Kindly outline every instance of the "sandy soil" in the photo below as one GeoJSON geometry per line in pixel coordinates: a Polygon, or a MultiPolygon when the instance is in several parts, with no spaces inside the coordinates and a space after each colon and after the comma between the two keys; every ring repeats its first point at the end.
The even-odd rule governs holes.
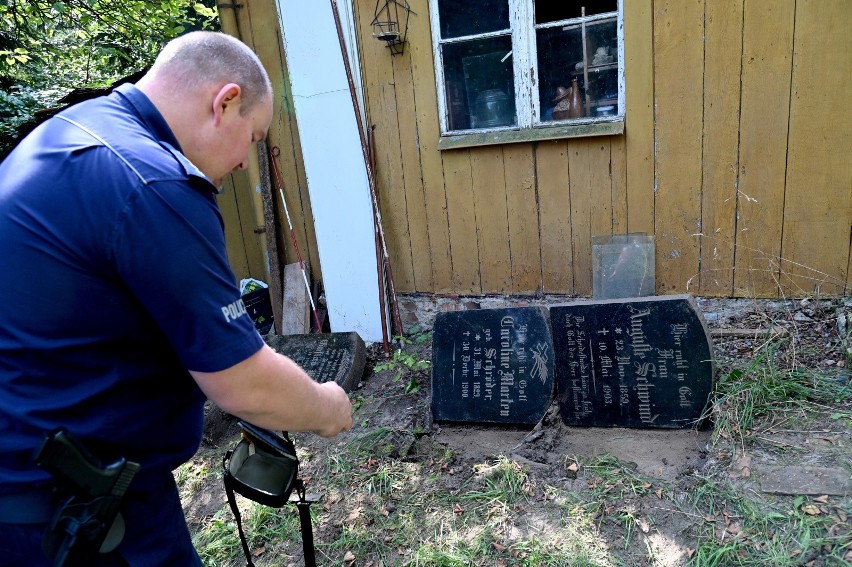
{"type": "MultiPolygon", "coordinates": [[[[566,427],[561,421],[555,403],[536,427],[515,427],[437,424],[432,421],[429,405],[429,372],[417,379],[424,385],[416,394],[405,394],[401,389],[410,377],[394,380],[391,372],[374,372],[375,365],[385,359],[380,345],[370,345],[365,375],[353,395],[364,401],[357,412],[355,434],[363,434],[367,428],[389,427],[399,430],[421,429],[427,434],[401,441],[406,458],[428,460],[447,448],[457,455],[450,470],[442,475],[449,491],[460,482],[458,472],[499,455],[509,456],[527,469],[530,479],[539,486],[547,484],[594,497],[589,478],[576,476],[569,467],[578,460],[607,454],[635,468],[633,472],[657,486],[671,487],[675,493],[688,491],[696,472],[729,468],[729,480],[752,490],[760,490],[760,466],[789,462],[852,468],[850,420],[828,420],[826,416],[839,408],[826,408],[825,414],[802,415],[797,423],[768,421],[748,452],[747,472],[734,444],[718,438],[714,445],[712,426],[702,431],[566,427]]],[[[850,381],[849,356],[841,339],[840,319],[852,315],[852,300],[769,301],[765,300],[702,300],[698,302],[712,333],[718,373],[747,366],[766,339],[748,335],[751,329],[773,330],[790,338],[775,354],[778,366],[818,369],[842,380],[850,381]]],[[[695,543],[691,530],[697,519],[681,512],[672,500],[662,499],[653,488],[643,495],[627,494],[618,505],[631,509],[645,535],[622,551],[628,565],[646,564],[650,548],[658,565],[683,565],[695,543]]],[[[200,454],[216,460],[233,441],[237,433],[233,419],[211,406],[208,410],[205,444],[200,454]]],[[[184,505],[190,523],[204,522],[226,503],[218,476],[184,505]]],[[[296,442],[316,455],[325,454],[345,437],[329,440],[298,434],[296,442]]],[[[531,527],[551,513],[542,492],[530,498],[526,523],[531,527]]],[[[624,527],[617,522],[600,522],[601,536],[623,548],[624,527]]],[[[301,471],[305,475],[320,474],[322,462],[311,462],[301,471]]],[[[416,347],[422,357],[429,359],[432,347],[428,344],[416,347]]],[[[334,535],[318,525],[316,535],[317,541],[334,535]]],[[[841,411],[851,411],[847,397],[841,411]]],[[[333,517],[324,525],[335,525],[333,517]]]]}

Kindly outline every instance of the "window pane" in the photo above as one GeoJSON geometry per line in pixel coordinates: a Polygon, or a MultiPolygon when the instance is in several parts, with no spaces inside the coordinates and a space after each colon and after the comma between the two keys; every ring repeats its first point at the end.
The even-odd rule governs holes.
{"type": "Polygon", "coordinates": [[[447,99],[448,124],[449,130],[461,130],[475,128],[491,128],[516,124],[514,92],[514,82],[511,52],[511,36],[502,36],[443,45],[442,50],[447,99]]]}
{"type": "Polygon", "coordinates": [[[498,31],[509,29],[509,17],[508,0],[479,0],[475,1],[439,0],[438,4],[441,38],[446,39],[498,31]]]}
{"type": "Polygon", "coordinates": [[[563,0],[559,2],[554,2],[551,0],[536,0],[535,5],[535,23],[539,24],[564,20],[581,17],[582,15],[589,16],[617,11],[617,0],[563,0]]]}
{"type": "Polygon", "coordinates": [[[559,26],[538,30],[536,34],[539,76],[539,103],[542,121],[590,117],[605,117],[620,114],[617,107],[618,91],[618,59],[616,18],[593,22],[584,25],[559,26]],[[577,97],[570,96],[575,85],[579,92],[577,97]],[[579,105],[570,104],[572,99],[579,99],[579,105]],[[585,50],[583,40],[585,28],[585,50]]]}

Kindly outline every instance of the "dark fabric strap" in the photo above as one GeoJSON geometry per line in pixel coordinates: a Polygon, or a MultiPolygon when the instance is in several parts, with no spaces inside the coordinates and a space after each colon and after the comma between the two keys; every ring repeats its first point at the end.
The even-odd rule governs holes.
{"type": "MultiPolygon", "coordinates": [[[[236,501],[233,489],[230,480],[229,475],[226,474],[224,478],[224,482],[227,498],[232,512],[235,518],[243,550],[247,560],[247,567],[254,567],[251,557],[251,555],[243,529],[241,521],[241,516],[236,501]]],[[[230,450],[225,457],[226,461],[230,458],[231,454],[230,450]]]]}
{"type": "Polygon", "coordinates": [[[315,552],[312,529],[312,522],[310,512],[310,506],[311,502],[306,499],[305,487],[302,479],[297,479],[295,483],[295,489],[300,499],[295,503],[299,513],[303,544],[303,551],[305,563],[305,567],[316,567],[315,552]]]}

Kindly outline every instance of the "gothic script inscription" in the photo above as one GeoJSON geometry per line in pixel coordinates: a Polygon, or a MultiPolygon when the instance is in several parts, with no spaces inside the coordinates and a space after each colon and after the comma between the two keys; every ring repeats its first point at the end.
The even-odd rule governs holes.
{"type": "Polygon", "coordinates": [[[305,370],[312,379],[321,383],[333,381],[349,392],[357,385],[363,375],[366,361],[366,345],[356,332],[340,333],[287,335],[267,336],[266,341],[272,349],[288,357],[305,370]]]}
{"type": "Polygon", "coordinates": [[[569,425],[679,428],[694,426],[700,420],[713,387],[713,366],[711,345],[706,327],[691,297],[683,295],[619,300],[580,302],[551,308],[556,366],[557,395],[563,421],[569,425]]]}
{"type": "Polygon", "coordinates": [[[432,413],[435,420],[516,424],[537,423],[553,399],[553,351],[547,311],[543,308],[525,308],[492,309],[438,314],[434,325],[433,338],[432,413]]]}

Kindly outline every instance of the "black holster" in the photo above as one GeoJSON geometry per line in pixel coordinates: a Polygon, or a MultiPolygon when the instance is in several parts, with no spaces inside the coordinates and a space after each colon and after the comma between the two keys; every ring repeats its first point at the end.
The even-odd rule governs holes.
{"type": "Polygon", "coordinates": [[[119,513],[122,498],[140,465],[122,458],[105,466],[87,451],[73,436],[61,427],[47,435],[35,452],[34,459],[37,465],[50,472],[56,480],[55,494],[57,505],[43,537],[43,550],[55,567],[90,564],[97,554],[110,552],[117,547],[124,535],[124,522],[119,513]]]}

